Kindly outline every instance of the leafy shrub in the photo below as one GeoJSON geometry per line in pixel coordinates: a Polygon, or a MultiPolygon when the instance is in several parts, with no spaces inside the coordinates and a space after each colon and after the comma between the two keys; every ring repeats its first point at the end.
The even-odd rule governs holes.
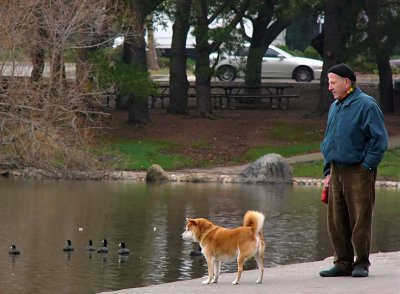
{"type": "Polygon", "coordinates": [[[166,57],[158,57],[158,63],[160,68],[169,68],[170,62],[170,58],[166,57]]]}
{"type": "Polygon", "coordinates": [[[377,67],[376,62],[369,57],[364,55],[358,55],[347,63],[349,63],[349,64],[355,71],[363,73],[377,73],[377,67]]]}
{"type": "Polygon", "coordinates": [[[92,55],[91,59],[91,63],[93,67],[93,73],[99,88],[105,90],[111,87],[116,87],[122,95],[132,93],[134,93],[136,98],[145,99],[151,94],[155,94],[157,90],[156,86],[150,77],[149,73],[141,68],[133,65],[124,63],[121,57],[121,53],[117,50],[108,47],[107,49],[99,50],[92,55]]]}
{"type": "Polygon", "coordinates": [[[323,60],[322,59],[320,55],[312,46],[308,46],[305,50],[304,53],[304,57],[315,59],[323,60]]]}

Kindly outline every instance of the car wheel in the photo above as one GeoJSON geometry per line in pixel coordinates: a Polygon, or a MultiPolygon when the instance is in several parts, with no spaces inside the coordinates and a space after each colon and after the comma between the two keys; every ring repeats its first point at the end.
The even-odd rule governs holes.
{"type": "Polygon", "coordinates": [[[217,76],[220,81],[232,81],[236,79],[236,70],[232,66],[224,65],[226,66],[221,66],[217,71],[217,76]]]}
{"type": "Polygon", "coordinates": [[[313,73],[311,69],[306,67],[300,67],[296,69],[293,75],[294,79],[298,82],[310,82],[313,78],[313,73]]]}

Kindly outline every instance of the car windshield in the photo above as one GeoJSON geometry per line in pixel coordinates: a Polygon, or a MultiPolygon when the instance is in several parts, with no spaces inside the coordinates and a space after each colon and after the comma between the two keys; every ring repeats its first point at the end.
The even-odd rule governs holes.
{"type": "Polygon", "coordinates": [[[264,57],[276,58],[280,57],[278,56],[281,54],[276,51],[270,48],[269,47],[264,55],[264,57]]]}
{"type": "MultiPolygon", "coordinates": [[[[271,48],[268,48],[264,55],[264,57],[273,58],[278,58],[281,56],[287,58],[289,54],[285,52],[278,51],[270,47],[271,48]]],[[[241,47],[236,51],[234,55],[236,56],[243,57],[248,57],[249,47],[241,47]]]]}

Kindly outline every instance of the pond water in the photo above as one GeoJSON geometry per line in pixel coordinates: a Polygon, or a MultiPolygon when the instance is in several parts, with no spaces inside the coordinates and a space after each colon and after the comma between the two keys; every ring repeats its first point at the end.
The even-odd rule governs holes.
{"type": "MultiPolygon", "coordinates": [[[[267,185],[168,183],[160,185],[148,185],[144,183],[120,182],[97,182],[33,181],[0,179],[0,293],[93,293],[201,277],[206,274],[206,265],[202,257],[189,257],[189,252],[197,247],[193,243],[182,241],[180,237],[185,225],[185,217],[206,217],[218,224],[228,227],[240,226],[245,211],[250,209],[262,211],[266,216],[264,231],[266,243],[266,254],[265,265],[269,267],[279,265],[320,260],[332,254],[326,230],[326,206],[320,202],[320,188],[267,185]],[[85,250],[88,240],[93,239],[95,247],[100,247],[102,238],[108,239],[110,253],[106,255],[96,253],[88,254],[85,250]],[[127,258],[118,258],[118,244],[123,241],[133,253],[127,258]],[[7,253],[12,243],[22,251],[19,257],[11,257],[7,253]],[[72,240],[75,251],[69,254],[62,251],[67,239],[72,240]]],[[[398,228],[400,221],[400,197],[397,190],[378,189],[373,232],[372,251],[400,251],[400,236],[398,228]]],[[[223,264],[223,272],[236,271],[235,263],[223,264]]],[[[255,262],[251,261],[246,264],[246,269],[255,268],[255,262]]]]}

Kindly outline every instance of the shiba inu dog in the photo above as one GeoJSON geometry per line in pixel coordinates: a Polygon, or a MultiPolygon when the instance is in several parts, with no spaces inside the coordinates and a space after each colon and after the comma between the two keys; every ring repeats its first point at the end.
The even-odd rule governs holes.
{"type": "Polygon", "coordinates": [[[203,281],[204,284],[217,283],[220,272],[221,261],[237,260],[238,271],[235,279],[231,284],[239,284],[245,261],[252,257],[256,260],[259,270],[259,275],[256,283],[260,284],[262,283],[264,268],[263,264],[265,245],[263,238],[262,229],[265,217],[261,212],[253,211],[248,211],[244,217],[243,226],[232,229],[223,228],[214,224],[209,220],[202,218],[191,219],[187,218],[186,230],[182,234],[183,240],[191,240],[200,244],[202,252],[206,259],[208,268],[208,276],[207,280],[203,281]]]}

